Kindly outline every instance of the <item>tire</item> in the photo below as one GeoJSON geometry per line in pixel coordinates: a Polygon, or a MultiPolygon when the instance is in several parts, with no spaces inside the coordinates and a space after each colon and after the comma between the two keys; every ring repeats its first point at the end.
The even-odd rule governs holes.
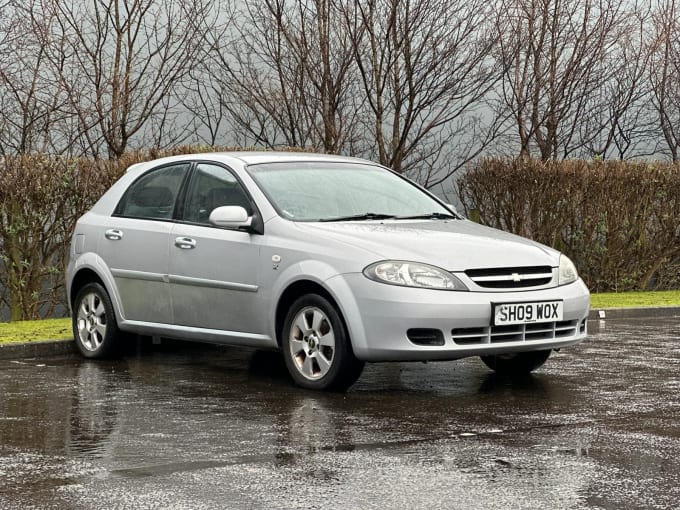
{"type": "Polygon", "coordinates": [[[354,356],[345,326],[336,308],[325,298],[316,294],[307,294],[297,299],[289,309],[284,322],[281,341],[285,363],[290,374],[296,384],[307,389],[343,391],[350,387],[360,376],[365,363],[354,356]]]}
{"type": "Polygon", "coordinates": [[[497,373],[503,375],[520,375],[527,374],[540,367],[545,363],[551,354],[551,350],[541,350],[539,351],[534,351],[506,354],[485,356],[481,356],[481,360],[491,369],[497,373]]]}
{"type": "Polygon", "coordinates": [[[78,293],[75,300],[72,315],[72,323],[74,336],[78,349],[85,358],[102,359],[108,358],[117,354],[119,346],[119,332],[112,303],[106,290],[100,283],[88,283],[78,293]]]}

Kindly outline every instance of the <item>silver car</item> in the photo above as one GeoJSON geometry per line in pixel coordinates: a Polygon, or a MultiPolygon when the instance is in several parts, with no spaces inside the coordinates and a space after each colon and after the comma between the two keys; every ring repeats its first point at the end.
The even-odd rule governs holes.
{"type": "Polygon", "coordinates": [[[97,358],[111,355],[119,346],[125,332],[162,337],[280,350],[296,384],[311,389],[346,389],[358,379],[366,362],[455,359],[478,355],[489,368],[504,373],[528,372],[542,365],[553,351],[585,339],[590,295],[570,259],[555,250],[532,241],[470,222],[429,192],[380,165],[359,159],[304,153],[236,152],[177,156],[134,165],[77,223],[71,246],[67,285],[76,342],[84,357],[97,358]]]}

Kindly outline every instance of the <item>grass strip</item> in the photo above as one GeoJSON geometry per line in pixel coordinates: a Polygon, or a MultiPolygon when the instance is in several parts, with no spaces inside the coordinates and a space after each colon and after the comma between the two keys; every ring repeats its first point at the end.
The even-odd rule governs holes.
{"type": "Polygon", "coordinates": [[[591,308],[628,308],[645,307],[668,306],[680,306],[680,290],[674,290],[672,291],[629,292],[617,293],[599,293],[591,295],[591,308]]]}
{"type": "Polygon", "coordinates": [[[72,339],[73,335],[71,325],[71,321],[68,317],[61,319],[51,319],[31,321],[21,321],[5,323],[0,323],[0,344],[35,342],[53,340],[72,339]]]}

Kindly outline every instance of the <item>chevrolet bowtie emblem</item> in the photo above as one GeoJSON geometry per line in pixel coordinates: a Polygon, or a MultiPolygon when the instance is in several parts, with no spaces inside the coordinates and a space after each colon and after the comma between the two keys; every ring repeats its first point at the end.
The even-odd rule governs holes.
{"type": "Polygon", "coordinates": [[[514,282],[520,282],[522,278],[521,278],[520,274],[516,273],[512,273],[512,278],[514,282]]]}

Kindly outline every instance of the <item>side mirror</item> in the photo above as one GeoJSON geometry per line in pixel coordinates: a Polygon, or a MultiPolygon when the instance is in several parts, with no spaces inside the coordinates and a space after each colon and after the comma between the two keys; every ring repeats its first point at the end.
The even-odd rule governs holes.
{"type": "Polygon", "coordinates": [[[247,229],[251,227],[252,221],[252,217],[249,217],[245,209],[240,206],[222,206],[214,209],[210,214],[209,219],[210,223],[216,226],[228,228],[247,229]]]}

